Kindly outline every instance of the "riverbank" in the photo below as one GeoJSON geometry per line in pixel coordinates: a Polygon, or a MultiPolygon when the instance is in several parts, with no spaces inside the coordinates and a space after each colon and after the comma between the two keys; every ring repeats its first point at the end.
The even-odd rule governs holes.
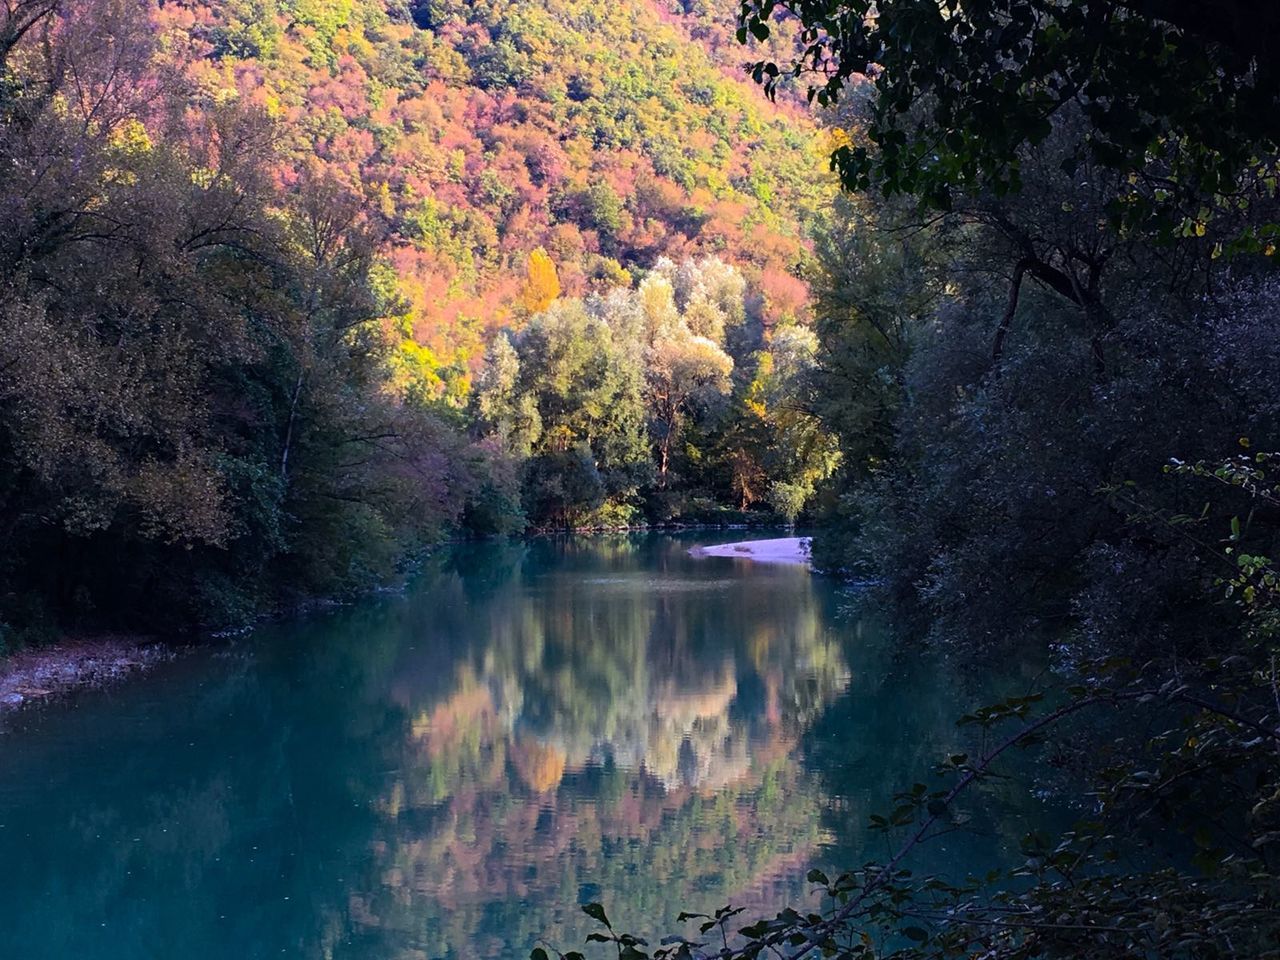
{"type": "MultiPolygon", "coordinates": [[[[100,637],[69,639],[21,651],[0,658],[0,717],[30,704],[53,699],[79,689],[100,687],[117,682],[176,657],[178,647],[150,638],[111,635],[100,637]]],[[[791,537],[747,541],[690,548],[689,554],[696,557],[723,557],[749,559],[758,562],[809,565],[809,537],[791,537]]],[[[264,620],[303,616],[317,610],[345,605],[343,600],[313,598],[270,616],[258,617],[232,633],[246,632],[264,620]]],[[[678,531],[728,529],[733,526],[689,526],[669,524],[662,529],[678,531]]]]}
{"type": "Polygon", "coordinates": [[[76,689],[104,686],[173,658],[176,654],[173,649],[157,642],[128,637],[105,637],[101,638],[70,640],[15,653],[0,660],[0,716],[28,704],[65,694],[76,689]]]}
{"type": "Polygon", "coordinates": [[[690,555],[696,557],[721,557],[747,559],[759,562],[810,565],[810,537],[791,537],[739,542],[709,546],[695,546],[688,551],[690,555]]]}

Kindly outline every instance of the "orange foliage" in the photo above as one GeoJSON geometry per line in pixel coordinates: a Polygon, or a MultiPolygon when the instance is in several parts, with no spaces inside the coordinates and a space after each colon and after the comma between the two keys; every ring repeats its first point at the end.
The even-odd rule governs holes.
{"type": "Polygon", "coordinates": [[[524,741],[516,743],[510,754],[517,772],[523,782],[531,789],[539,793],[547,792],[558,786],[565,772],[567,759],[563,751],[555,747],[535,741],[524,741]]]}
{"type": "Polygon", "coordinates": [[[447,363],[479,357],[477,338],[561,297],[600,289],[617,270],[648,269],[661,255],[679,259],[711,252],[745,266],[752,281],[761,267],[785,272],[802,247],[802,222],[817,210],[825,193],[821,159],[796,150],[795,142],[816,140],[813,123],[787,105],[771,106],[738,68],[731,29],[718,21],[676,17],[638,0],[598,7],[587,0],[543,0],[515,6],[494,0],[439,0],[428,31],[372,0],[335,4],[328,27],[287,15],[291,4],[188,0],[154,5],[153,14],[176,63],[202,92],[192,103],[253,102],[277,122],[286,160],[274,174],[287,185],[293,178],[289,168],[315,158],[343,183],[366,194],[382,235],[382,251],[412,299],[414,336],[447,363]],[[614,201],[595,208],[577,201],[595,188],[606,188],[614,201]],[[522,52],[508,66],[498,65],[499,39],[522,52]],[[591,21],[590,32],[572,25],[591,21]]]}
{"type": "Polygon", "coordinates": [[[799,319],[808,299],[809,291],[807,284],[795,276],[773,267],[767,267],[762,271],[759,282],[764,304],[764,316],[766,324],[773,324],[786,319],[799,319]]]}

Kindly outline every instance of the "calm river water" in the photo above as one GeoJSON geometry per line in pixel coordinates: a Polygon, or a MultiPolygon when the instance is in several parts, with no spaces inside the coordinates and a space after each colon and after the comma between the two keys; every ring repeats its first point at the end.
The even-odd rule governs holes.
{"type": "MultiPolygon", "coordinates": [[[[905,653],[875,624],[840,615],[848,595],[802,568],[687,556],[690,539],[655,534],[461,547],[431,562],[414,589],[328,614],[258,630],[252,637],[180,658],[140,678],[16,715],[0,735],[0,956],[13,958],[239,960],[282,957],[417,960],[438,957],[524,957],[540,937],[577,949],[590,925],[577,905],[602,900],[616,925],[645,934],[672,932],[680,909],[712,910],[727,903],[772,911],[807,897],[804,875],[812,865],[855,864],[884,854],[884,840],[865,834],[867,815],[891,808],[893,792],[928,777],[935,758],[973,746],[953,720],[976,701],[1025,689],[1017,668],[999,683],[958,680],[944,665],[905,653]]],[[[915,867],[962,875],[1013,842],[1036,811],[1010,807],[994,796],[980,806],[973,833],[950,835],[922,852],[915,867]]]]}

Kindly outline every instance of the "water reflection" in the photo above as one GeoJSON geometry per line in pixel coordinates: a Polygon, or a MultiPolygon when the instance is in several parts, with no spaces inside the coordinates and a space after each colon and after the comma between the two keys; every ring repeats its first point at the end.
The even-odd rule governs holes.
{"type": "Polygon", "coordinates": [[[274,627],[229,651],[187,657],[134,683],[21,717],[0,747],[0,955],[43,957],[338,958],[523,957],[540,936],[576,946],[587,929],[576,904],[601,898],[620,923],[645,932],[672,925],[679,909],[736,903],[759,908],[802,895],[806,868],[859,831],[868,798],[899,788],[905,764],[953,735],[947,685],[919,668],[905,675],[888,662],[886,637],[835,620],[835,588],[799,569],[687,557],[687,542],[659,537],[616,537],[463,548],[435,562],[417,590],[304,623],[274,627]],[[910,701],[923,688],[931,700],[927,711],[910,701]]]}
{"type": "Polygon", "coordinates": [[[650,540],[614,540],[534,547],[500,584],[471,585],[469,557],[461,557],[457,578],[436,581],[451,594],[435,611],[441,635],[462,627],[487,639],[458,659],[443,691],[421,679],[440,668],[432,651],[405,652],[390,693],[410,718],[393,777],[378,804],[385,826],[374,851],[381,884],[356,900],[354,911],[364,925],[398,933],[410,951],[428,944],[477,944],[486,953],[522,955],[540,935],[574,943],[584,930],[571,906],[585,899],[606,898],[618,920],[647,928],[695,902],[741,897],[771,878],[793,883],[822,838],[820,795],[794,759],[799,736],[816,711],[843,691],[849,681],[841,647],[806,575],[799,571],[742,570],[690,561],[677,544],[658,550],[650,540]]]}

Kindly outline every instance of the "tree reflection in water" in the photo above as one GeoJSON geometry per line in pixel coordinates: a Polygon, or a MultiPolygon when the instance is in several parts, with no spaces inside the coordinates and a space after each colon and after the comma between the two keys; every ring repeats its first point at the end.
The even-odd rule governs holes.
{"type": "Polygon", "coordinates": [[[890,656],[894,639],[857,621],[836,621],[839,593],[831,583],[801,571],[729,559],[693,560],[679,538],[637,536],[462,547],[434,561],[413,590],[298,623],[275,625],[227,648],[187,656],[131,683],[20,716],[0,744],[0,897],[6,955],[115,960],[180,952],[192,960],[271,957],[384,958],[524,956],[539,936],[575,946],[586,931],[578,902],[603,899],[616,923],[638,931],[670,930],[680,908],[712,909],[729,901],[755,909],[802,896],[807,867],[833,849],[855,854],[869,802],[882,802],[952,737],[962,703],[946,672],[916,661],[905,671],[890,656]]]}
{"type": "Polygon", "coordinates": [[[462,558],[448,617],[478,630],[488,641],[459,660],[447,691],[418,681],[436,668],[404,659],[391,691],[410,717],[394,780],[379,803],[386,822],[375,852],[382,882],[354,907],[366,924],[399,930],[417,944],[469,944],[492,953],[519,952],[541,936],[563,938],[580,932],[573,907],[581,898],[606,897],[617,915],[648,927],[691,903],[772,896],[780,882],[792,893],[823,838],[820,795],[798,762],[797,739],[816,713],[846,688],[849,678],[839,642],[806,573],[689,561],[678,544],[656,551],[651,540],[614,538],[540,545],[509,565],[510,575],[478,592],[469,589],[468,558],[462,558]]]}

